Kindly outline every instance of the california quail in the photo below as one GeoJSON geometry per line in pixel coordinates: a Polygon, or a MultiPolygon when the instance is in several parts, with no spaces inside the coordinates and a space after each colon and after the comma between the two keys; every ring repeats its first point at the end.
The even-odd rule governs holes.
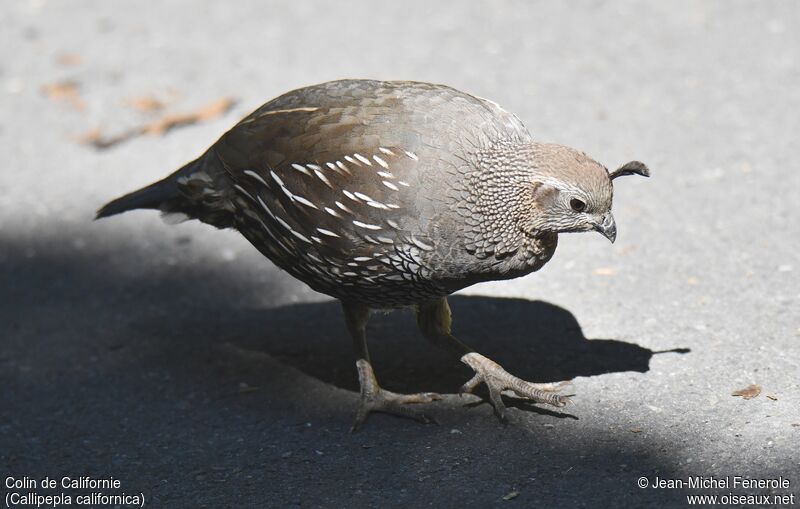
{"type": "Polygon", "coordinates": [[[470,349],[450,334],[451,317],[445,296],[477,282],[514,278],[538,270],[553,256],[559,233],[597,230],[613,242],[617,232],[611,209],[614,177],[625,174],[650,175],[645,165],[633,161],[612,172],[580,152],[564,146],[534,142],[520,120],[494,103],[445,86],[424,83],[341,80],[295,90],[266,103],[233,127],[201,156],[159,182],[110,202],[97,213],[98,218],[137,208],[158,209],[167,214],[183,214],[221,228],[235,228],[274,263],[314,289],[340,299],[356,350],[362,399],[354,428],[360,426],[371,411],[383,411],[425,419],[403,405],[440,399],[433,393],[402,395],[380,389],[373,373],[366,345],[365,328],[371,309],[416,306],[418,325],[426,337],[454,348],[477,374],[460,389],[471,392],[481,381],[487,384],[491,401],[502,420],[505,409],[499,393],[505,389],[537,402],[563,407],[569,399],[556,393],[561,384],[533,384],[510,375],[497,364],[470,349]]]}

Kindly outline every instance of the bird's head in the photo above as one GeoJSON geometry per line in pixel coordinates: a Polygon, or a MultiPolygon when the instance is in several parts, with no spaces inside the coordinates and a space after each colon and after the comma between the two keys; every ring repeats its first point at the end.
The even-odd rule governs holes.
{"type": "Polygon", "coordinates": [[[644,164],[637,161],[630,162],[613,171],[609,171],[602,165],[577,150],[558,145],[537,143],[525,146],[522,150],[529,172],[527,187],[532,204],[527,226],[533,232],[547,232],[556,233],[598,231],[613,243],[616,237],[616,224],[611,211],[613,195],[612,180],[619,176],[635,174],[649,177],[649,170],[644,164]]]}

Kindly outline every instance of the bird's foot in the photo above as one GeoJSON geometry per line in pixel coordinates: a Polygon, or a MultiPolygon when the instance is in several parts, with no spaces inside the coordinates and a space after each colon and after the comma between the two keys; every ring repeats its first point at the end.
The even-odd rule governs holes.
{"type": "Polygon", "coordinates": [[[382,412],[413,419],[423,423],[430,423],[436,421],[422,413],[418,412],[406,405],[412,404],[433,402],[441,399],[440,395],[436,393],[397,394],[380,388],[370,363],[363,359],[359,359],[357,363],[360,385],[360,402],[355,421],[350,431],[358,431],[372,412],[382,412]]]}
{"type": "Polygon", "coordinates": [[[545,403],[557,407],[563,407],[570,401],[568,396],[563,396],[555,393],[570,383],[569,382],[547,383],[531,383],[516,377],[507,372],[497,363],[475,352],[471,352],[462,356],[461,361],[469,366],[476,372],[475,376],[460,388],[459,393],[470,393],[481,383],[485,383],[488,389],[490,400],[499,418],[505,421],[505,406],[501,397],[501,391],[509,390],[521,397],[537,403],[545,403]]]}

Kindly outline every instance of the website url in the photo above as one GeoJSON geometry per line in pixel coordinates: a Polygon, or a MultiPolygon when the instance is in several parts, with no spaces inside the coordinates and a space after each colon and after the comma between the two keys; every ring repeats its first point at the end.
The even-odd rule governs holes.
{"type": "Polygon", "coordinates": [[[687,495],[687,501],[689,505],[790,505],[795,505],[795,494],[777,495],[738,495],[730,493],[725,495],[687,495]]]}

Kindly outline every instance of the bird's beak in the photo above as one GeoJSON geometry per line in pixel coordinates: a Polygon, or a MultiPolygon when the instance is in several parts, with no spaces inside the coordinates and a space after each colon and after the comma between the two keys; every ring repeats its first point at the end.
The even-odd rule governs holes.
{"type": "Polygon", "coordinates": [[[612,214],[609,212],[602,217],[602,220],[594,224],[594,229],[600,233],[613,243],[615,242],[617,232],[616,227],[615,221],[612,214]]]}

